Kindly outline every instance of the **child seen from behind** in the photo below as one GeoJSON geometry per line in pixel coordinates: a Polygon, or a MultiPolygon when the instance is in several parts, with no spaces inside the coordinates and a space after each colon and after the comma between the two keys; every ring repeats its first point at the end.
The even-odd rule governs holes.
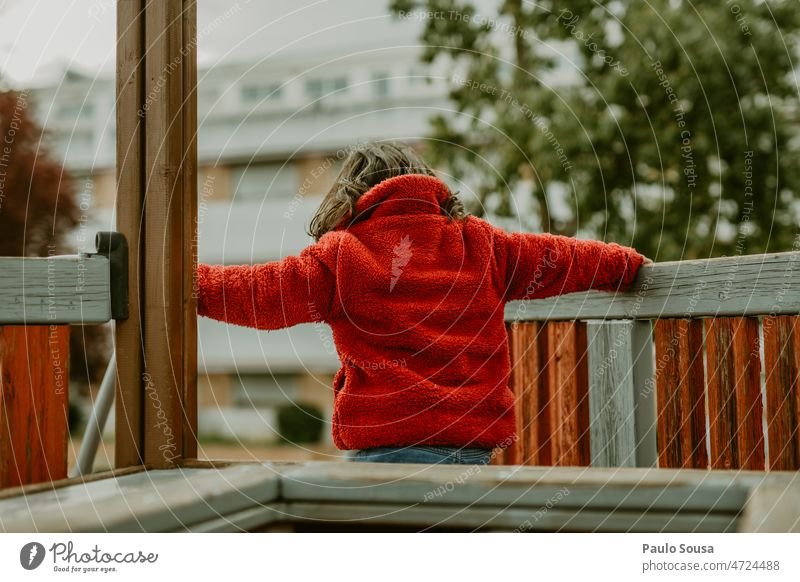
{"type": "Polygon", "coordinates": [[[354,461],[438,463],[489,463],[494,448],[512,445],[515,438],[514,397],[508,386],[510,363],[503,308],[507,301],[540,298],[591,289],[611,291],[628,289],[645,258],[630,247],[548,234],[509,233],[467,213],[458,199],[414,150],[401,144],[369,143],[353,150],[310,224],[316,242],[297,255],[266,264],[198,267],[198,314],[229,323],[268,330],[321,321],[331,326],[341,366],[333,381],[333,441],[339,449],[352,451],[354,461]]]}

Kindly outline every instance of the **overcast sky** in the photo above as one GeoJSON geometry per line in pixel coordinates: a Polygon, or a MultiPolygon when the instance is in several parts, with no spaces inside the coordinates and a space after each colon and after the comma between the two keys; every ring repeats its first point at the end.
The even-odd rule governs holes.
{"type": "MultiPolygon", "coordinates": [[[[350,45],[381,45],[416,42],[420,20],[410,19],[400,22],[391,19],[387,12],[388,0],[198,0],[199,59],[202,66],[221,60],[262,58],[275,50],[282,54],[304,52],[315,53],[337,47],[346,49],[350,45]]],[[[35,79],[41,81],[57,76],[68,66],[91,75],[112,75],[114,70],[115,0],[0,0],[0,74],[17,86],[27,84],[35,79]]]]}

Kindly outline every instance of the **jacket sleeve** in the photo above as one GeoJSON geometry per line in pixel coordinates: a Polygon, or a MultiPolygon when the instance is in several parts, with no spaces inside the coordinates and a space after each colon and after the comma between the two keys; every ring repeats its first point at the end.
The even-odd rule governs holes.
{"type": "Polygon", "coordinates": [[[505,285],[505,300],[534,299],[587,290],[624,291],[630,288],[645,257],[632,248],[613,243],[607,243],[549,234],[508,233],[496,228],[495,235],[495,249],[500,273],[505,285]]]}
{"type": "Polygon", "coordinates": [[[288,257],[280,261],[263,264],[227,266],[199,264],[197,275],[198,297],[198,315],[234,324],[261,329],[277,329],[291,326],[301,323],[323,321],[328,318],[335,291],[335,275],[322,260],[325,249],[318,243],[307,248],[297,256],[288,257]]]}

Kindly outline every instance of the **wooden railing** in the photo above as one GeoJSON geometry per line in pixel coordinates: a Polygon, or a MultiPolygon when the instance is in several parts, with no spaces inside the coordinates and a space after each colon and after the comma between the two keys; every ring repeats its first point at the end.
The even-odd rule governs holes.
{"type": "MultiPolygon", "coordinates": [[[[509,304],[506,308],[512,365],[511,386],[517,398],[518,439],[495,457],[498,464],[797,470],[800,460],[800,252],[669,263],[643,267],[632,290],[625,293],[590,292],[509,304]]],[[[3,259],[5,278],[0,293],[5,297],[0,314],[0,336],[0,487],[62,479],[66,473],[68,328],[62,324],[97,322],[126,317],[127,303],[124,280],[126,251],[114,255],[109,241],[101,254],[45,259],[3,259]]]]}
{"type": "Polygon", "coordinates": [[[98,253],[42,258],[0,258],[0,432],[0,488],[59,480],[67,476],[69,377],[69,324],[96,324],[127,316],[127,246],[124,238],[115,233],[99,233],[97,239],[98,253]]]}
{"type": "Polygon", "coordinates": [[[690,467],[705,468],[795,470],[800,468],[800,303],[800,252],[654,264],[642,268],[632,291],[624,293],[587,292],[508,305],[506,312],[512,363],[511,383],[518,405],[518,441],[497,455],[497,464],[690,467]]]}

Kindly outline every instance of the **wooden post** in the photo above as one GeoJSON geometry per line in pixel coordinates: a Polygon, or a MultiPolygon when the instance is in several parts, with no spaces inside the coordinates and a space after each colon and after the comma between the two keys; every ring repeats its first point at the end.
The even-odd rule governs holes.
{"type": "Polygon", "coordinates": [[[633,324],[631,340],[633,367],[632,371],[634,390],[634,407],[636,443],[636,467],[656,467],[658,460],[657,437],[657,417],[655,371],[654,365],[655,353],[655,347],[651,320],[635,320],[633,324]]]}
{"type": "Polygon", "coordinates": [[[636,467],[636,428],[635,424],[632,344],[631,338],[634,321],[616,321],[612,322],[587,322],[589,370],[590,441],[592,466],[605,467],[636,467]]]}
{"type": "Polygon", "coordinates": [[[117,23],[116,122],[117,189],[116,210],[117,230],[126,236],[129,246],[129,289],[129,318],[115,323],[115,338],[117,361],[117,389],[115,403],[115,465],[122,468],[143,463],[142,449],[143,437],[142,362],[141,279],[140,258],[142,253],[141,236],[143,227],[142,212],[144,190],[142,178],[143,170],[143,128],[139,112],[143,104],[143,34],[144,30],[143,15],[144,0],[117,0],[117,23]]]}
{"type": "Polygon", "coordinates": [[[68,402],[69,326],[41,325],[37,326],[0,326],[0,488],[57,480],[67,477],[68,402]]]}
{"type": "Polygon", "coordinates": [[[183,217],[182,234],[184,246],[182,250],[183,272],[183,308],[184,400],[183,409],[184,413],[182,442],[184,458],[197,458],[197,300],[196,277],[198,255],[197,234],[198,199],[197,194],[197,120],[196,93],[197,77],[196,54],[197,32],[196,0],[185,0],[182,21],[183,47],[186,53],[183,71],[183,100],[181,109],[183,128],[183,143],[184,151],[182,159],[183,181],[183,206],[181,210],[183,217]]]}
{"type": "Polygon", "coordinates": [[[118,1],[118,180],[118,228],[131,242],[131,315],[117,330],[117,350],[130,356],[119,360],[119,396],[117,408],[117,434],[124,437],[117,444],[117,467],[143,462],[158,469],[174,466],[181,458],[196,456],[196,306],[194,285],[196,202],[196,0],[165,0],[161,2],[122,0],[118,1]]]}

